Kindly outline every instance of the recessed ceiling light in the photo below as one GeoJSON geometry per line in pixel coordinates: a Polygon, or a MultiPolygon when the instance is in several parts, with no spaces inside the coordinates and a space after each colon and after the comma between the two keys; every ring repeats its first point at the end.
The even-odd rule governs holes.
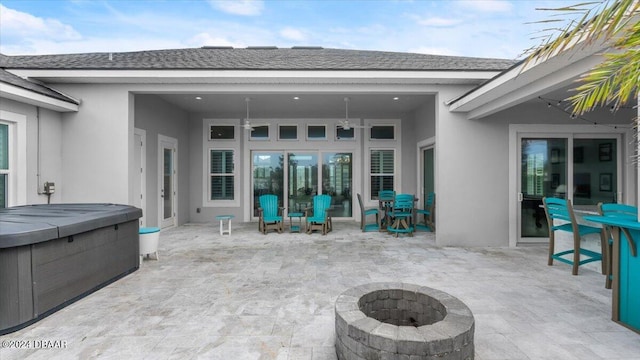
{"type": "Polygon", "coordinates": [[[196,96],[195,99],[198,100],[202,100],[202,97],[198,96],[196,96]]]}
{"type": "Polygon", "coordinates": [[[393,100],[395,101],[399,100],[399,97],[394,97],[393,100]]]}

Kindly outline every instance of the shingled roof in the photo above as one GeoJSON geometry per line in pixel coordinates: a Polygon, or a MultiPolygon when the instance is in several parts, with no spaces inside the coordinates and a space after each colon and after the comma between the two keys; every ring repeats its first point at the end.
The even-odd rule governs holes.
{"type": "Polygon", "coordinates": [[[406,71],[503,71],[515,64],[514,60],[433,55],[394,52],[330,49],[310,47],[292,48],[258,47],[241,49],[217,47],[195,48],[129,52],[18,56],[0,56],[0,68],[14,69],[135,70],[189,69],[198,70],[358,70],[362,71],[381,70],[406,71]]]}
{"type": "Polygon", "coordinates": [[[40,84],[20,77],[10,73],[5,70],[0,68],[0,82],[5,83],[19,87],[35,93],[56,99],[68,102],[75,104],[79,104],[77,100],[71,98],[63,95],[56,91],[46,86],[40,84]]]}

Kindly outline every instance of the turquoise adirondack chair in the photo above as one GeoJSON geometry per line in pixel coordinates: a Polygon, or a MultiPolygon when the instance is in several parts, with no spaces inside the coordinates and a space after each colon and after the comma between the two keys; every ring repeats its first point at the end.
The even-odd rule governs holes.
{"type": "Polygon", "coordinates": [[[284,229],[283,214],[284,208],[278,206],[278,196],[276,195],[266,194],[259,197],[260,206],[258,210],[259,212],[259,231],[266,235],[269,229],[273,229],[280,233],[282,233],[284,229]]]}
{"type": "Polygon", "coordinates": [[[315,230],[321,230],[323,235],[325,235],[332,230],[332,223],[330,214],[331,202],[331,196],[326,194],[316,195],[313,198],[313,207],[309,209],[305,209],[305,221],[307,225],[307,233],[310,234],[315,230]]]}
{"type": "Polygon", "coordinates": [[[427,196],[424,207],[423,209],[416,209],[416,215],[422,215],[424,223],[416,223],[416,229],[418,229],[435,232],[435,224],[434,220],[435,208],[435,192],[430,192],[427,196]]]}
{"type": "Polygon", "coordinates": [[[357,196],[361,211],[361,229],[363,232],[370,231],[379,231],[379,212],[378,208],[365,208],[363,202],[361,195],[358,192],[357,196]],[[375,223],[366,223],[366,218],[370,215],[375,215],[375,223]]]}
{"type": "MultiPolygon", "coordinates": [[[[605,251],[605,241],[601,228],[578,224],[570,200],[558,198],[550,198],[544,197],[543,202],[549,228],[549,246],[548,265],[551,266],[554,259],[563,262],[572,266],[572,275],[578,275],[578,266],[595,261],[602,261],[602,255],[605,251]],[[573,249],[555,252],[555,231],[563,231],[572,233],[573,237],[573,249]],[[589,234],[600,234],[601,238],[602,253],[598,253],[594,251],[582,248],[580,247],[581,238],[589,234]],[[572,255],[572,259],[566,259],[565,255],[572,255]],[[553,222],[558,220],[558,224],[553,222]],[[583,255],[584,259],[580,260],[583,255]]],[[[602,272],[605,275],[606,269],[603,263],[602,272]]]]}
{"type": "MultiPolygon", "coordinates": [[[[614,203],[598,203],[598,212],[603,216],[613,217],[626,219],[634,221],[637,220],[638,214],[638,208],[634,206],[630,205],[614,203]]],[[[605,249],[606,251],[603,257],[603,265],[606,269],[606,278],[605,287],[610,290],[612,283],[612,274],[613,276],[612,267],[612,249],[613,241],[610,230],[608,226],[603,226],[604,236],[606,240],[606,245],[605,249]]]]}
{"type": "Polygon", "coordinates": [[[401,233],[406,233],[413,237],[414,227],[413,221],[414,211],[414,195],[410,194],[397,194],[394,199],[392,208],[389,212],[390,223],[387,227],[387,231],[395,234],[396,238],[401,233]]]}

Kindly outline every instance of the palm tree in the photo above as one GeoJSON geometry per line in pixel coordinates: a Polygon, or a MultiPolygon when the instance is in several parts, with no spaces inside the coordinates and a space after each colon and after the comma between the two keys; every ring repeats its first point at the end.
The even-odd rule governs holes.
{"type": "MultiPolygon", "coordinates": [[[[581,77],[580,85],[575,88],[576,93],[567,99],[573,108],[573,114],[580,115],[590,111],[597,107],[606,106],[616,110],[627,103],[638,98],[640,85],[640,0],[608,0],[584,3],[572,6],[554,9],[542,9],[565,13],[583,14],[578,21],[572,21],[558,32],[551,30],[549,35],[543,37],[542,45],[529,50],[527,61],[538,61],[545,60],[567,49],[591,45],[595,42],[603,42],[611,45],[603,55],[605,60],[581,77]]],[[[553,22],[561,20],[549,20],[543,22],[553,22]]]]}

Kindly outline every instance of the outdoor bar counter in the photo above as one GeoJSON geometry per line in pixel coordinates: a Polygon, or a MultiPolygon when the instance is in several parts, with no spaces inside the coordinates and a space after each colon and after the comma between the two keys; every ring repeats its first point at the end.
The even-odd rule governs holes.
{"type": "Polygon", "coordinates": [[[37,321],[81,298],[138,269],[139,265],[138,219],[142,216],[142,210],[131,206],[112,204],[56,204],[22,206],[0,209],[0,335],[16,331],[37,321]]]}
{"type": "Polygon", "coordinates": [[[584,216],[585,220],[608,226],[611,230],[613,240],[612,249],[612,320],[640,333],[640,256],[638,252],[640,247],[640,222],[626,218],[611,216],[584,216]]]}

